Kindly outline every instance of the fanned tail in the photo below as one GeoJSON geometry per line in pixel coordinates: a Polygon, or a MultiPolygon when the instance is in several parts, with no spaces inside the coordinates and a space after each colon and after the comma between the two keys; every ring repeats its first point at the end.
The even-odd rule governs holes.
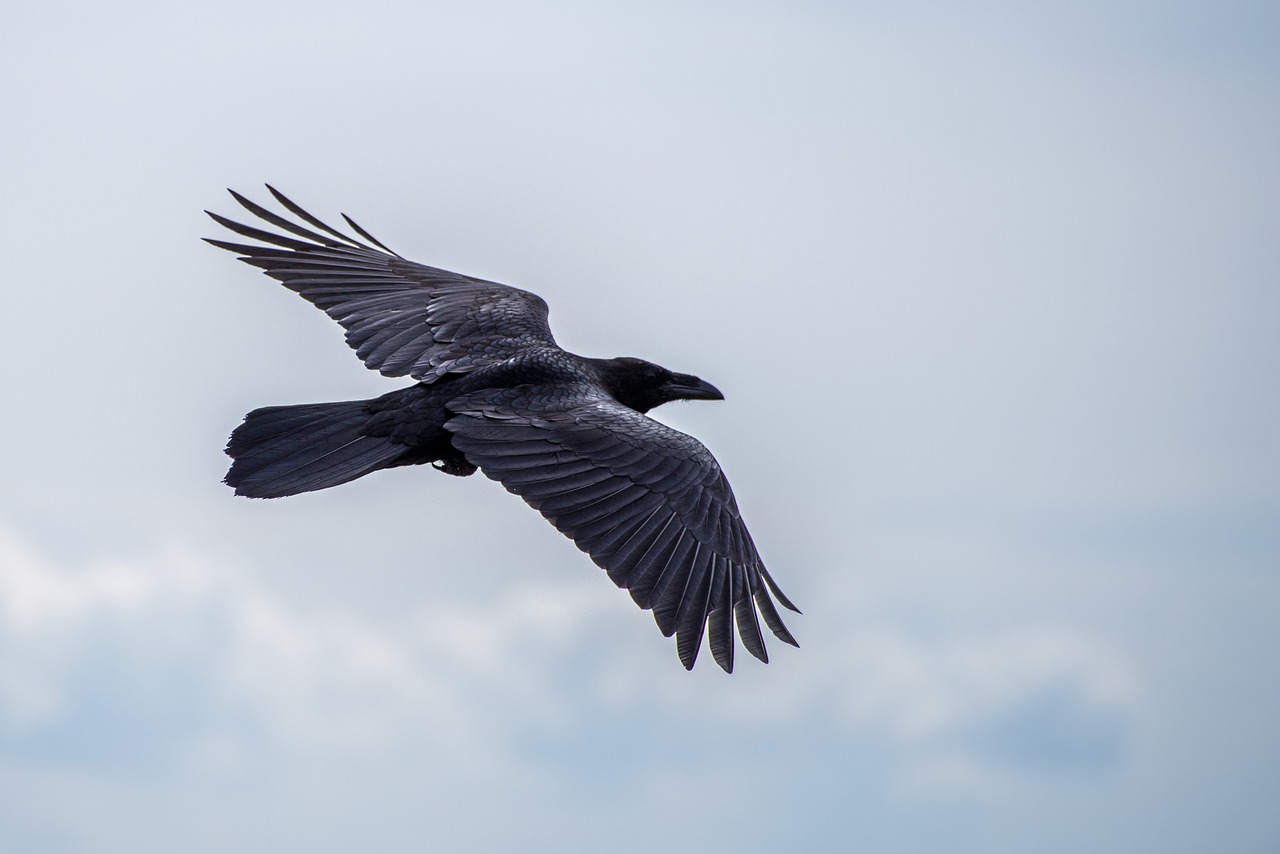
{"type": "Polygon", "coordinates": [[[387,467],[404,454],[405,448],[387,438],[364,435],[363,430],[370,417],[366,401],[265,407],[252,411],[231,435],[226,452],[234,461],[224,482],[235,489],[237,495],[259,498],[275,498],[323,489],[351,481],[375,470],[387,467]]]}

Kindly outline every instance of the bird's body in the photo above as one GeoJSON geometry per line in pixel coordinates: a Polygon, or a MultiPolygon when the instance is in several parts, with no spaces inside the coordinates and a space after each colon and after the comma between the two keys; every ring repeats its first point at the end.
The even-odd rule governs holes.
{"type": "Polygon", "coordinates": [[[546,302],[529,292],[405,261],[347,219],[369,246],[330,228],[272,189],[273,195],[308,228],[233,194],[251,212],[295,237],[264,231],[211,214],[221,225],[268,246],[208,241],[239,255],[322,309],[347,329],[347,341],[368,366],[390,376],[412,375],[418,383],[366,401],[267,407],[250,413],[232,435],[226,451],[234,459],[225,481],[243,496],[272,498],[332,487],[386,467],[425,464],[460,477],[480,470],[529,503],[594,559],[643,608],[652,609],[664,635],[676,634],[679,657],[691,669],[706,630],[716,662],[732,671],[734,621],[747,650],[767,661],[757,613],[777,637],[794,645],[769,596],[794,610],[764,569],[722,471],[699,441],[645,416],[646,411],[675,399],[723,399],[713,385],[636,358],[592,359],[559,349],[549,331],[546,302]]]}

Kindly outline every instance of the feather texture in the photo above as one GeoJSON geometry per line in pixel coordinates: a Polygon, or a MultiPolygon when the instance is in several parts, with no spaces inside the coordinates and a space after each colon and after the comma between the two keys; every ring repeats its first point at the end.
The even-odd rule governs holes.
{"type": "Polygon", "coordinates": [[[226,451],[234,461],[225,481],[241,495],[275,497],[331,487],[386,467],[430,463],[447,474],[468,475],[479,469],[537,510],[592,558],[643,609],[651,610],[661,633],[674,637],[682,665],[693,668],[705,637],[715,662],[732,673],[736,632],[749,654],[768,662],[761,622],[777,639],[796,646],[773,601],[796,611],[766,570],[720,466],[700,441],[648,417],[645,412],[672,399],[721,399],[720,391],[696,377],[678,374],[639,359],[586,359],[558,348],[549,329],[547,304],[533,293],[405,260],[344,214],[355,238],[319,220],[273,188],[267,188],[292,219],[232,191],[236,203],[277,232],[210,213],[216,222],[250,243],[208,239],[277,280],[329,315],[346,330],[346,341],[367,366],[388,376],[411,376],[419,383],[372,400],[264,408],[251,412],[232,435],[226,451]]]}

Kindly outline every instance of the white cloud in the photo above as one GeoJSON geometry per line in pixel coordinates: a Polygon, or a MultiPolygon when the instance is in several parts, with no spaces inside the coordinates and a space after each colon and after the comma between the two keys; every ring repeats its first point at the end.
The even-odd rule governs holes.
{"type": "Polygon", "coordinates": [[[371,616],[330,611],[311,613],[284,603],[231,567],[210,565],[191,555],[173,551],[140,560],[94,562],[83,568],[63,568],[39,556],[7,530],[0,528],[0,718],[11,739],[76,720],[79,705],[102,702],[101,691],[129,716],[152,720],[172,703],[157,695],[191,693],[194,704],[217,710],[222,719],[165,722],[185,730],[181,740],[223,758],[240,752],[231,742],[266,737],[271,746],[366,756],[420,742],[424,733],[449,733],[432,746],[475,751],[484,739],[465,737],[486,714],[476,707],[477,692],[496,692],[532,711],[553,706],[540,694],[528,660],[574,633],[574,627],[591,617],[591,605],[570,591],[514,590],[492,608],[470,611],[455,606],[441,613],[426,608],[408,625],[380,625],[371,616]],[[86,667],[108,671],[105,685],[85,678],[86,667]],[[148,683],[144,695],[124,696],[140,682],[148,683]],[[118,696],[110,675],[112,669],[122,673],[118,696]],[[192,678],[174,680],[175,670],[192,678]]]}
{"type": "Polygon", "coordinates": [[[1134,688],[1128,670],[1112,649],[1071,632],[1031,630],[960,640],[925,642],[889,628],[860,628],[831,636],[762,670],[751,661],[727,681],[706,662],[690,677],[670,655],[653,656],[635,635],[648,630],[640,620],[613,629],[615,610],[598,585],[516,587],[482,608],[437,600],[406,620],[383,622],[369,612],[309,611],[279,599],[235,570],[177,553],[70,569],[55,565],[0,528],[0,716],[9,741],[97,726],[85,710],[107,704],[121,717],[149,724],[109,738],[173,738],[159,747],[198,765],[222,766],[263,750],[366,761],[413,750],[462,765],[519,762],[510,751],[523,733],[562,733],[605,716],[667,719],[688,726],[759,733],[776,727],[821,726],[838,739],[890,738],[908,763],[945,763],[959,749],[970,764],[1004,759],[982,736],[1044,698],[1066,710],[1046,723],[1028,717],[1030,730],[1012,757],[1015,767],[1027,751],[1055,750],[1075,732],[1053,723],[1062,718],[1105,730],[1126,717],[1134,688]]]}
{"type": "Polygon", "coordinates": [[[843,706],[847,721],[854,726],[874,725],[886,729],[905,742],[924,741],[993,716],[1047,689],[1064,686],[1079,703],[1101,709],[1123,709],[1133,698],[1132,676],[1113,650],[1075,633],[1037,629],[1012,632],[979,639],[926,645],[887,631],[862,631],[853,636],[845,654],[848,666],[843,706]]]}

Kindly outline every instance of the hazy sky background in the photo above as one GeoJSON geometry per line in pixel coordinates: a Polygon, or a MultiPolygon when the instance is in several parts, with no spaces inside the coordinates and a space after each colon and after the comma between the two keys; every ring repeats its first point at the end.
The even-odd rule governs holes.
{"type": "Polygon", "coordinates": [[[1280,846],[1280,9],[1266,2],[895,3],[26,3],[8,11],[0,39],[0,229],[5,245],[0,504],[0,849],[17,852],[442,851],[1276,852],[1280,846]],[[249,408],[372,396],[396,386],[362,367],[331,320],[273,282],[198,240],[218,233],[201,209],[235,213],[228,185],[264,201],[267,180],[325,219],[343,210],[406,257],[536,290],[547,299],[560,344],[587,355],[638,355],[712,380],[728,399],[657,412],[716,451],[774,576],[806,613],[789,621],[802,649],[773,644],[768,667],[744,657],[731,678],[705,659],[687,674],[648,616],[539,516],[491,481],[403,469],[282,502],[247,502],[222,485],[225,437],[249,408]]]}

